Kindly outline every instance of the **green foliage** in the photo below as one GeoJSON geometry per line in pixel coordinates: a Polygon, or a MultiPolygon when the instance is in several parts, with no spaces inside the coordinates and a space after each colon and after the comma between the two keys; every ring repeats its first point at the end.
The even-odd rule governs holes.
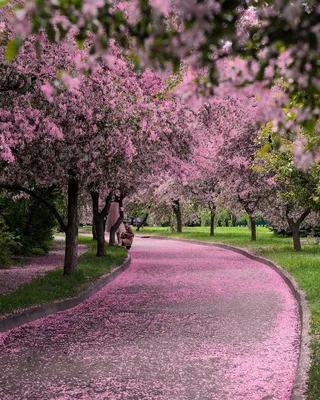
{"type": "Polygon", "coordinates": [[[18,55],[20,48],[22,44],[23,43],[21,39],[17,38],[18,39],[13,39],[9,41],[6,48],[5,55],[7,61],[10,62],[18,55]]]}
{"type": "Polygon", "coordinates": [[[261,149],[256,155],[256,162],[253,168],[262,174],[273,178],[277,185],[275,189],[279,197],[289,206],[309,206],[314,210],[318,210],[319,206],[318,203],[317,189],[319,186],[320,168],[319,163],[314,162],[312,166],[306,170],[303,170],[297,166],[293,159],[293,147],[294,135],[288,134],[281,138],[281,147],[274,145],[274,140],[270,135],[272,126],[268,125],[262,133],[260,137],[261,149]]]}
{"type": "Polygon", "coordinates": [[[13,241],[13,237],[11,233],[9,232],[7,227],[3,219],[0,214],[0,268],[5,268],[11,265],[11,255],[10,246],[12,245],[13,241]]]}
{"type": "Polygon", "coordinates": [[[11,255],[8,242],[7,241],[5,235],[1,230],[0,233],[0,268],[5,268],[9,266],[10,264],[11,259],[11,255]]]}
{"type": "Polygon", "coordinates": [[[228,226],[232,224],[232,216],[230,211],[226,209],[220,209],[216,218],[218,226],[228,226]]]}
{"type": "Polygon", "coordinates": [[[71,276],[64,276],[62,268],[50,271],[44,276],[39,277],[35,279],[29,284],[20,286],[15,292],[6,295],[0,296],[0,314],[4,314],[9,313],[15,310],[30,307],[37,304],[41,304],[75,296],[87,289],[90,284],[97,279],[110,271],[114,267],[122,264],[127,254],[126,250],[122,247],[115,246],[107,248],[107,257],[95,257],[96,249],[91,237],[83,237],[79,236],[79,243],[88,245],[89,251],[83,254],[79,259],[77,272],[71,276]]]}
{"type": "MultiPolygon", "coordinates": [[[[52,239],[52,229],[56,223],[55,218],[46,206],[32,198],[25,196],[16,198],[4,191],[0,195],[0,213],[7,227],[7,234],[11,234],[10,249],[13,254],[33,254],[32,249],[36,248],[45,253],[48,251],[50,243],[52,239]]],[[[41,194],[46,197],[46,190],[41,194]]]]}
{"type": "Polygon", "coordinates": [[[30,253],[33,255],[45,255],[47,253],[44,249],[35,247],[31,249],[30,253]]]}
{"type": "Polygon", "coordinates": [[[8,4],[9,2],[9,0],[0,0],[0,8],[8,4]]]}

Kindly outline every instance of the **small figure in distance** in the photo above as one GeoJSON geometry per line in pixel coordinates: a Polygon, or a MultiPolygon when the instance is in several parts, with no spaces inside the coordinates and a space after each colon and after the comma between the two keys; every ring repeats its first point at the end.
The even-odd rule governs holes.
{"type": "Polygon", "coordinates": [[[134,235],[132,227],[126,222],[124,222],[125,232],[122,232],[120,237],[122,246],[125,246],[128,251],[131,247],[133,242],[134,235]]]}

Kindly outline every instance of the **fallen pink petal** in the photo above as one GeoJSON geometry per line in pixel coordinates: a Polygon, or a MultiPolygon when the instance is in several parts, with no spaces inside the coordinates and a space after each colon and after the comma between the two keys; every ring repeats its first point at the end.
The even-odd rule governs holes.
{"type": "Polygon", "coordinates": [[[50,316],[1,334],[1,366],[0,395],[2,400],[31,399],[193,399],[268,399],[281,400],[290,399],[298,362],[300,339],[300,324],[298,306],[289,288],[277,272],[265,265],[225,249],[188,243],[136,238],[135,247],[131,250],[132,262],[129,268],[94,296],[75,308],[50,316]]]}

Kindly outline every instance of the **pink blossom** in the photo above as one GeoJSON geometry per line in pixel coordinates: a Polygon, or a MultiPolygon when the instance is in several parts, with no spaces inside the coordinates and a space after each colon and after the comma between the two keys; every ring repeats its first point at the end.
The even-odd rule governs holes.
{"type": "Polygon", "coordinates": [[[140,123],[141,129],[144,131],[148,130],[147,129],[147,123],[146,119],[142,119],[140,123]]]}
{"type": "Polygon", "coordinates": [[[54,98],[53,96],[55,91],[53,87],[48,82],[43,85],[41,85],[41,89],[45,96],[49,102],[52,102],[54,98]]]}
{"type": "Polygon", "coordinates": [[[151,6],[155,8],[158,12],[162,14],[166,14],[169,12],[171,5],[172,0],[150,0],[150,2],[151,6]]]}
{"type": "Polygon", "coordinates": [[[105,2],[104,0],[84,0],[82,10],[84,15],[92,16],[96,16],[98,12],[98,9],[104,6],[105,2]]]}
{"type": "Polygon", "coordinates": [[[314,157],[311,151],[306,151],[305,149],[306,143],[306,139],[302,137],[295,141],[293,149],[293,157],[294,161],[302,170],[306,172],[312,164],[314,160],[314,157]]]}
{"type": "Polygon", "coordinates": [[[75,91],[75,90],[79,89],[80,83],[80,82],[79,78],[70,76],[68,73],[63,73],[62,77],[61,75],[61,80],[68,88],[71,92],[75,91]]]}

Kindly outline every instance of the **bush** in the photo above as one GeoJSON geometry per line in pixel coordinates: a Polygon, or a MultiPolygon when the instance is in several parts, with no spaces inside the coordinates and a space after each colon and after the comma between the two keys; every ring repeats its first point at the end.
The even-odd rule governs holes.
{"type": "Polygon", "coordinates": [[[11,254],[8,243],[3,232],[0,232],[0,268],[6,268],[10,265],[11,259],[11,254]]]}
{"type": "Polygon", "coordinates": [[[7,227],[2,217],[0,215],[0,268],[6,268],[10,265],[12,254],[11,256],[10,246],[13,242],[13,237],[11,233],[9,232],[7,227]]]}
{"type": "Polygon", "coordinates": [[[31,254],[34,255],[45,255],[47,252],[42,248],[38,248],[36,247],[31,249],[31,254]]]}
{"type": "Polygon", "coordinates": [[[42,254],[47,253],[49,249],[49,244],[52,239],[52,230],[55,224],[54,217],[47,207],[32,198],[25,196],[13,197],[5,193],[0,196],[0,211],[6,224],[7,230],[10,234],[12,239],[9,244],[9,248],[12,253],[18,255],[26,255],[33,254],[33,249],[37,249],[37,255],[41,249],[42,254]]]}

